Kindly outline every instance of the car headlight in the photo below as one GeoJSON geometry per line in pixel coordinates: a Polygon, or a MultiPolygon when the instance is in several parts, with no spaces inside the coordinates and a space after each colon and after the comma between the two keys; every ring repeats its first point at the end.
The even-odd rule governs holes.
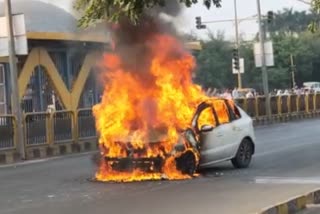
{"type": "Polygon", "coordinates": [[[189,143],[193,146],[191,147],[198,148],[199,144],[198,146],[198,142],[192,129],[187,129],[185,132],[185,138],[188,142],[189,143]]]}

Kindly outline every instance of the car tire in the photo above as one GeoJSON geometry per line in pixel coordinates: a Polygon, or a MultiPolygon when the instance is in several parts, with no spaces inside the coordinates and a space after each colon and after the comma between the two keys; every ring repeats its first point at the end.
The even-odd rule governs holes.
{"type": "Polygon", "coordinates": [[[197,169],[196,160],[195,154],[189,150],[182,155],[180,157],[176,158],[177,169],[181,171],[183,174],[187,174],[188,175],[193,176],[197,169]]]}
{"type": "Polygon", "coordinates": [[[247,168],[250,164],[252,157],[254,151],[253,144],[249,139],[244,139],[241,143],[239,147],[236,155],[231,161],[234,167],[237,168],[241,169],[242,168],[247,168]]]}

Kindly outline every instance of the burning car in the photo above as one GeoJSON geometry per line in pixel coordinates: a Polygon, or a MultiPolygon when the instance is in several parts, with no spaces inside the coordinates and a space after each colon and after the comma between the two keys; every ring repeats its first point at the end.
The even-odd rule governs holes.
{"type": "MultiPolygon", "coordinates": [[[[175,145],[168,151],[165,147],[166,143],[165,140],[161,141],[154,140],[143,144],[139,147],[135,146],[135,142],[128,140],[130,139],[114,142],[126,156],[122,157],[114,157],[108,156],[108,148],[102,148],[103,166],[110,172],[116,172],[130,175],[131,173],[149,175],[147,178],[153,179],[168,178],[166,166],[171,164],[175,165],[177,178],[191,178],[199,168],[209,168],[218,162],[230,160],[235,168],[244,168],[248,167],[255,149],[254,141],[255,137],[251,118],[240,108],[231,101],[223,99],[211,99],[201,103],[197,108],[190,123],[190,127],[179,131],[179,138],[175,145]]],[[[159,129],[157,134],[154,134],[159,136],[159,129]]],[[[161,136],[160,139],[166,139],[161,136]]]]}
{"type": "Polygon", "coordinates": [[[230,101],[208,97],[200,85],[195,84],[193,78],[197,69],[195,58],[184,46],[182,41],[157,18],[146,16],[136,26],[124,21],[119,23],[112,29],[113,39],[112,51],[105,52],[99,64],[103,82],[103,94],[99,103],[93,107],[93,114],[95,118],[97,132],[99,133],[99,143],[101,158],[95,177],[98,181],[112,181],[123,182],[166,179],[172,180],[192,178],[199,167],[209,167],[218,161],[231,159],[236,167],[247,167],[254,152],[254,139],[251,119],[239,108],[230,101]]]}

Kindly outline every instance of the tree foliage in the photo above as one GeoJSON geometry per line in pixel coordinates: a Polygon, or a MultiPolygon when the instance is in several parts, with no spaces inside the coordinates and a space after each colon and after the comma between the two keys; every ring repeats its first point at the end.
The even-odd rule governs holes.
{"type": "Polygon", "coordinates": [[[311,9],[317,16],[309,25],[308,27],[310,31],[314,33],[315,32],[319,29],[319,25],[320,21],[319,17],[320,13],[320,0],[311,0],[311,9]]]}
{"type": "Polygon", "coordinates": [[[275,18],[271,25],[267,26],[271,32],[277,32],[296,33],[300,33],[304,31],[306,31],[308,24],[315,20],[316,16],[314,13],[307,13],[306,11],[298,12],[300,11],[295,11],[294,12],[292,8],[286,8],[282,11],[278,11],[275,15],[275,18]]]}
{"type": "MultiPolygon", "coordinates": [[[[268,67],[269,83],[271,89],[279,88],[283,89],[292,87],[290,54],[293,56],[296,67],[296,83],[301,87],[303,82],[310,81],[320,81],[320,31],[313,34],[306,29],[306,25],[313,15],[303,12],[297,12],[287,9],[276,14],[274,26],[268,26],[271,31],[270,38],[273,42],[275,61],[275,67],[268,67]]],[[[203,50],[195,55],[198,63],[198,69],[196,77],[197,82],[205,87],[226,88],[232,88],[237,85],[237,75],[232,74],[232,54],[233,42],[226,41],[222,34],[210,36],[208,41],[203,41],[203,50]]],[[[242,75],[243,87],[251,87],[262,91],[262,81],[261,70],[256,68],[254,63],[253,46],[254,40],[245,42],[241,41],[240,54],[245,60],[245,74],[242,75]]]]}
{"type": "MultiPolygon", "coordinates": [[[[132,22],[136,23],[141,15],[147,10],[157,7],[164,7],[171,1],[178,1],[187,7],[190,7],[199,2],[196,0],[75,0],[74,4],[74,8],[80,12],[82,16],[79,20],[79,26],[83,27],[87,27],[98,22],[102,20],[107,20],[111,22],[117,22],[120,17],[125,17],[129,18],[132,22]]],[[[221,0],[199,0],[202,1],[205,7],[209,8],[213,6],[220,7],[221,5],[221,0]]]]}
{"type": "Polygon", "coordinates": [[[230,74],[232,55],[231,56],[232,50],[232,45],[224,39],[224,36],[221,32],[216,35],[209,33],[210,41],[203,42],[203,50],[196,55],[197,62],[198,66],[196,76],[196,82],[200,84],[205,88],[209,87],[213,87],[220,88],[234,85],[230,74]]]}

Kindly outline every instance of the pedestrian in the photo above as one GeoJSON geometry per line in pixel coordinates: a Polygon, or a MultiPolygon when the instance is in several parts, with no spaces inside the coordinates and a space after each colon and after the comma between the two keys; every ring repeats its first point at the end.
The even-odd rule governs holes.
{"type": "Polygon", "coordinates": [[[222,96],[223,96],[223,98],[230,100],[232,100],[232,96],[230,92],[229,93],[229,89],[226,89],[222,96]]]}
{"type": "Polygon", "coordinates": [[[283,94],[283,95],[287,96],[290,95],[289,91],[290,90],[286,89],[283,94]]]}
{"type": "Polygon", "coordinates": [[[276,96],[281,96],[282,94],[282,90],[278,90],[276,94],[276,96]]]}
{"type": "Polygon", "coordinates": [[[232,92],[232,96],[234,100],[235,99],[239,98],[239,96],[238,89],[235,87],[232,92]]]}
{"type": "Polygon", "coordinates": [[[251,90],[249,90],[246,95],[246,98],[254,98],[254,96],[251,90]]]}

